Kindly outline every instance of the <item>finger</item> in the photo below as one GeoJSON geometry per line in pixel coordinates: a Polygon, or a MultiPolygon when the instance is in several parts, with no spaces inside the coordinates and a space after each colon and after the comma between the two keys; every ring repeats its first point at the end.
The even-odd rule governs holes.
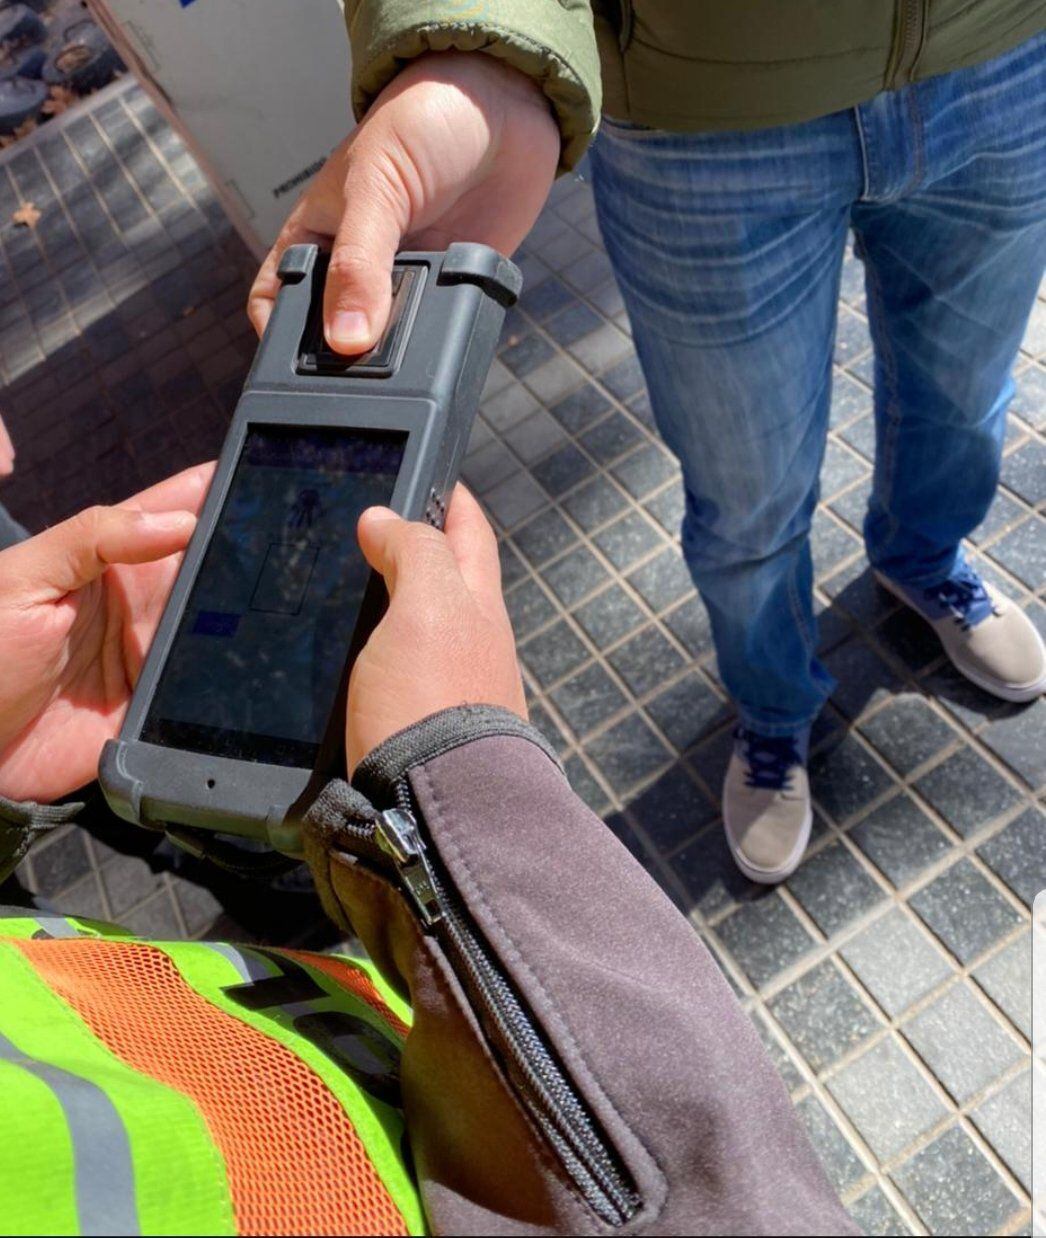
{"type": "Polygon", "coordinates": [[[391,270],[404,230],[406,207],[392,187],[380,162],[367,160],[367,147],[354,147],[347,178],[343,216],[332,247],[326,284],[324,304],[325,335],[330,346],[341,354],[354,355],[373,347],[387,323],[391,305],[391,270]]]}
{"type": "Polygon", "coordinates": [[[502,605],[500,564],[496,537],[478,502],[465,486],[459,482],[455,488],[448,508],[445,526],[446,539],[467,587],[485,608],[491,604],[502,605]]]}
{"type": "Polygon", "coordinates": [[[198,514],[209,489],[215,466],[214,460],[191,467],[121,502],[118,507],[148,512],[187,511],[198,514]]]}
{"type": "Polygon", "coordinates": [[[386,507],[368,508],[361,516],[358,525],[358,535],[361,548],[369,565],[383,577],[391,600],[406,592],[427,594],[433,605],[443,592],[456,591],[463,586],[456,562],[445,537],[430,526],[417,522],[408,522],[386,507]]]}
{"type": "Polygon", "coordinates": [[[279,263],[286,249],[292,244],[305,243],[323,243],[330,239],[298,223],[293,215],[288,220],[257,274],[248,295],[247,315],[258,336],[262,336],[266,328],[282,283],[278,274],[279,263]]]}
{"type": "Polygon", "coordinates": [[[99,577],[111,565],[153,562],[185,549],[195,526],[195,515],[187,511],[140,512],[120,507],[93,507],[11,549],[9,566],[22,572],[29,596],[37,600],[60,597],[83,587],[99,577]],[[15,563],[13,556],[21,556],[15,563]]]}

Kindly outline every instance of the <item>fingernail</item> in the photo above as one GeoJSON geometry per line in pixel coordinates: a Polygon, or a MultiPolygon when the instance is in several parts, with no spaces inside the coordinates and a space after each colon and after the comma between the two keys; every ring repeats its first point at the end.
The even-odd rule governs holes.
{"type": "Polygon", "coordinates": [[[332,317],[329,329],[329,339],[332,344],[347,351],[365,348],[370,343],[370,330],[368,316],[360,311],[338,311],[332,317]]]}
{"type": "Polygon", "coordinates": [[[138,520],[140,525],[146,532],[161,533],[182,532],[195,526],[196,517],[192,513],[184,511],[172,511],[157,513],[139,513],[138,520]]]}
{"type": "Polygon", "coordinates": [[[386,507],[382,506],[376,506],[366,509],[364,514],[369,522],[386,522],[400,519],[397,513],[386,507]]]}

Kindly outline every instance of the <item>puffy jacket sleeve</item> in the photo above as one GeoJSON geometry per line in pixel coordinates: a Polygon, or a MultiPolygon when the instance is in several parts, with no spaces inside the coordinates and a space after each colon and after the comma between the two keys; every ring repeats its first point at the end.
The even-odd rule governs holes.
{"type": "Polygon", "coordinates": [[[411,1003],[414,1017],[400,1069],[407,1126],[429,1224],[434,1234],[846,1234],[855,1230],[827,1182],[754,1028],[694,930],[604,824],[579,801],[542,737],[513,715],[487,707],[464,707],[439,713],[385,742],[357,770],[353,787],[331,783],[306,822],[307,850],[326,908],[345,929],[351,925],[383,974],[411,1003]]]}
{"type": "Polygon", "coordinates": [[[448,50],[479,51],[501,58],[540,83],[558,118],[562,135],[561,169],[571,169],[580,158],[598,123],[601,99],[600,70],[589,0],[347,0],[345,11],[352,49],[353,73],[353,106],[358,120],[405,63],[426,52],[448,50]]]}

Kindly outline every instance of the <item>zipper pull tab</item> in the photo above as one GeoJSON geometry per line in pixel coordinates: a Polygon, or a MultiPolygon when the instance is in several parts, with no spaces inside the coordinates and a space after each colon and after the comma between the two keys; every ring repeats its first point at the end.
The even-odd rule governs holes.
{"type": "Polygon", "coordinates": [[[414,903],[424,926],[431,927],[444,917],[432,872],[415,818],[410,812],[402,809],[390,809],[379,813],[376,823],[376,839],[381,850],[391,857],[395,864],[402,884],[414,903]]]}

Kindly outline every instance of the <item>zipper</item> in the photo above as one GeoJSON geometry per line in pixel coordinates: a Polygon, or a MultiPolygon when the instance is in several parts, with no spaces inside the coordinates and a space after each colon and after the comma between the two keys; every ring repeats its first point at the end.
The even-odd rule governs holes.
{"type": "Polygon", "coordinates": [[[897,0],[897,22],[891,66],[885,85],[887,89],[896,89],[912,81],[912,73],[921,51],[925,33],[927,0],[897,0]]]}
{"type": "Polygon", "coordinates": [[[641,1203],[617,1154],[600,1131],[592,1113],[555,1058],[546,1039],[480,935],[445,870],[425,845],[405,778],[396,783],[397,807],[379,813],[373,824],[346,823],[345,828],[359,845],[359,854],[395,876],[425,930],[437,936],[459,981],[473,1002],[482,1026],[499,1051],[500,1061],[528,1111],[554,1151],[568,1177],[602,1220],[613,1226],[623,1226],[637,1214],[641,1203]]]}

